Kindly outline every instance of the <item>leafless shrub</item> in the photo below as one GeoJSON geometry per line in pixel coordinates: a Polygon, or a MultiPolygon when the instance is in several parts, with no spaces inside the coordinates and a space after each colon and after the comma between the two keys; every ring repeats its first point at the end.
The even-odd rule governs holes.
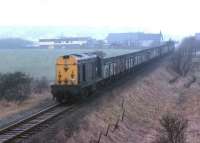
{"type": "Polygon", "coordinates": [[[177,76],[169,80],[170,85],[171,84],[177,81],[179,77],[177,76]]]}
{"type": "Polygon", "coordinates": [[[39,79],[34,79],[32,82],[32,92],[36,93],[40,93],[39,94],[43,92],[49,88],[49,82],[46,77],[43,77],[39,79]]]}
{"type": "Polygon", "coordinates": [[[186,139],[185,134],[188,124],[188,121],[181,116],[177,114],[168,113],[164,115],[163,115],[160,121],[161,127],[163,128],[161,128],[159,136],[154,143],[186,143],[186,139]]]}
{"type": "Polygon", "coordinates": [[[49,84],[48,80],[44,77],[40,79],[34,79],[28,75],[22,72],[16,72],[12,73],[8,73],[2,74],[0,72],[0,99],[2,99],[8,101],[22,101],[28,98],[31,94],[32,93],[41,93],[49,88],[49,84]]]}
{"type": "Polygon", "coordinates": [[[184,76],[191,70],[192,66],[192,56],[194,55],[197,48],[199,44],[199,42],[193,37],[187,37],[189,38],[185,38],[177,49],[172,57],[171,62],[171,68],[177,73],[182,76],[184,76]]]}
{"type": "Polygon", "coordinates": [[[9,101],[19,101],[23,100],[27,98],[31,91],[31,84],[32,78],[25,74],[21,72],[14,72],[16,73],[12,73],[0,74],[0,99],[3,99],[9,101]]]}
{"type": "Polygon", "coordinates": [[[189,88],[195,81],[196,83],[196,77],[193,75],[189,81],[189,82],[184,84],[184,87],[189,88]]]}

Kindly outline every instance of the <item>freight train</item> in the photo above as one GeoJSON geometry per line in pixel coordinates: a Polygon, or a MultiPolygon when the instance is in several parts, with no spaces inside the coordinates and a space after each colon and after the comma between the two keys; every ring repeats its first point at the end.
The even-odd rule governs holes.
{"type": "Polygon", "coordinates": [[[99,52],[76,54],[71,54],[62,56],[57,59],[56,64],[56,79],[55,83],[51,87],[51,91],[54,98],[59,102],[66,102],[74,97],[78,97],[82,95],[86,96],[86,95],[90,94],[95,91],[99,84],[104,84],[107,82],[127,73],[133,72],[135,68],[156,58],[161,57],[174,51],[174,42],[169,41],[159,46],[145,49],[138,50],[134,52],[126,54],[115,56],[106,56],[99,52]]]}

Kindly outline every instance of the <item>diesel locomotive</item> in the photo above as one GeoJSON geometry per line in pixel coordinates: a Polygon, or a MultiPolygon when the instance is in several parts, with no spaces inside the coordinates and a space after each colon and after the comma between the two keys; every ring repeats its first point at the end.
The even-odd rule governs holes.
{"type": "Polygon", "coordinates": [[[114,79],[122,74],[129,72],[133,72],[136,67],[151,60],[168,54],[174,50],[174,42],[169,41],[159,46],[145,49],[138,50],[134,52],[126,54],[115,56],[105,56],[104,54],[96,52],[91,53],[73,54],[65,55],[58,58],[56,62],[56,78],[55,82],[51,87],[51,91],[54,98],[59,102],[66,102],[72,98],[77,97],[82,95],[86,96],[86,95],[90,94],[96,90],[98,84],[107,82],[109,80],[114,79]]]}

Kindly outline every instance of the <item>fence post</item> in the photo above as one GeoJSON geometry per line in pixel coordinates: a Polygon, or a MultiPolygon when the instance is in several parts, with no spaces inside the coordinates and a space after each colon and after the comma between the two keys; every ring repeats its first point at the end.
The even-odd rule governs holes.
{"type": "Polygon", "coordinates": [[[100,143],[101,137],[102,136],[102,132],[100,131],[99,137],[97,143],[100,143]]]}
{"type": "Polygon", "coordinates": [[[122,116],[121,121],[125,120],[124,119],[125,113],[125,108],[122,113],[122,116]]]}
{"type": "Polygon", "coordinates": [[[111,124],[108,124],[105,136],[107,136],[109,131],[110,125],[111,124]]]}
{"type": "Polygon", "coordinates": [[[118,128],[119,120],[120,119],[118,119],[114,127],[113,132],[118,128]]]}
{"type": "Polygon", "coordinates": [[[125,99],[123,97],[122,102],[121,106],[123,110],[124,107],[124,103],[125,99]]]}

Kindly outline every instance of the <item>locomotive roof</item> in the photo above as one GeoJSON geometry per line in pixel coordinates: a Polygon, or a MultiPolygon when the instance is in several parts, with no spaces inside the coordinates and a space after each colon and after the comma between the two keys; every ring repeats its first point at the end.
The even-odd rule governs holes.
{"type": "Polygon", "coordinates": [[[150,50],[155,48],[162,47],[166,45],[166,43],[163,44],[158,46],[150,47],[146,47],[135,49],[124,49],[119,52],[118,48],[117,50],[115,49],[111,51],[103,51],[105,52],[105,56],[102,57],[105,58],[110,58],[120,56],[126,55],[130,54],[139,53],[146,50],[150,50]]]}
{"type": "Polygon", "coordinates": [[[80,53],[78,54],[70,54],[70,55],[75,57],[79,60],[89,59],[94,58],[96,58],[98,56],[92,53],[80,53]]]}
{"type": "Polygon", "coordinates": [[[109,51],[105,50],[101,51],[90,52],[84,53],[74,53],[67,55],[64,56],[73,56],[77,58],[77,60],[85,60],[94,58],[98,57],[103,58],[109,58],[113,57],[120,56],[128,54],[136,53],[141,51],[145,49],[134,49],[130,50],[115,50],[109,51]]]}
{"type": "Polygon", "coordinates": [[[123,50],[119,52],[119,51],[112,50],[114,51],[110,52],[105,52],[105,56],[101,57],[104,58],[109,58],[113,57],[120,56],[133,53],[136,53],[143,50],[141,49],[134,49],[132,50],[123,50]]]}
{"type": "MultiPolygon", "coordinates": [[[[67,54],[66,56],[73,56],[77,58],[77,60],[83,60],[90,59],[94,58],[99,57],[104,59],[109,58],[120,56],[136,53],[138,53],[148,49],[155,48],[157,47],[152,47],[150,48],[146,48],[130,49],[110,49],[112,48],[108,49],[109,48],[101,49],[91,49],[93,50],[89,49],[88,51],[84,52],[80,52],[80,51],[76,53],[67,54]],[[98,51],[95,51],[96,50],[98,51]]],[[[159,45],[161,46],[156,46],[159,47],[164,45],[159,45]]]]}

